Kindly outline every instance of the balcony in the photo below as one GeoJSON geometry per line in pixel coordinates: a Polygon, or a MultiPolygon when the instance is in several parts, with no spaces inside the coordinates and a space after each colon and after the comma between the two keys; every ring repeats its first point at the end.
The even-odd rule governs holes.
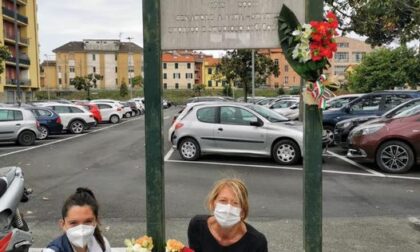
{"type": "MultiPolygon", "coordinates": [[[[15,18],[15,11],[13,10],[11,10],[5,7],[2,7],[3,15],[9,18],[13,21],[15,18]]],[[[28,18],[25,16],[18,13],[17,14],[17,21],[26,25],[28,24],[28,18]]]]}
{"type": "MultiPolygon", "coordinates": [[[[20,54],[19,61],[19,65],[25,65],[29,66],[30,64],[30,60],[27,55],[22,54],[21,56],[20,54]]],[[[17,57],[13,56],[6,59],[6,63],[9,63],[16,64],[17,59],[15,58],[17,57]]]]}
{"type": "MultiPolygon", "coordinates": [[[[6,79],[6,85],[17,85],[18,81],[16,79],[6,79]]],[[[20,85],[29,86],[31,85],[31,80],[27,79],[23,79],[25,80],[20,80],[19,83],[20,81],[20,85]]]]}
{"type": "Polygon", "coordinates": [[[27,0],[17,0],[17,3],[20,5],[26,5],[27,4],[27,0]]]}
{"type": "MultiPolygon", "coordinates": [[[[4,37],[6,41],[10,41],[11,42],[16,43],[15,34],[10,34],[6,32],[4,32],[4,37]]],[[[29,38],[28,38],[21,36],[20,35],[19,44],[21,45],[28,46],[29,44],[29,38]]]]}

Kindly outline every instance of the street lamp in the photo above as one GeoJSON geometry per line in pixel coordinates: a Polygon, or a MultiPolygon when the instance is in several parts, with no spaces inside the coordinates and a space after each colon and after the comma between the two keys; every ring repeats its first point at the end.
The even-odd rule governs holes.
{"type": "Polygon", "coordinates": [[[129,42],[128,47],[128,77],[130,89],[130,99],[134,98],[133,97],[133,88],[131,72],[131,66],[134,70],[134,56],[131,55],[131,39],[132,41],[133,37],[128,37],[126,38],[129,42]],[[129,65],[131,65],[130,62],[131,64],[130,58],[130,54],[132,58],[132,66],[129,65]]]}

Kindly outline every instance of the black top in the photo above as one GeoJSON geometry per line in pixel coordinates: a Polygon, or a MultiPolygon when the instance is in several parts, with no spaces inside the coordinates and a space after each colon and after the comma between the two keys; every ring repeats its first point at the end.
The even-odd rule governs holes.
{"type": "Polygon", "coordinates": [[[210,216],[208,215],[197,215],[191,219],[188,229],[188,233],[189,247],[196,252],[268,252],[267,241],[264,235],[258,231],[249,224],[245,223],[247,231],[241,239],[235,243],[228,246],[223,246],[218,243],[211,233],[208,227],[207,221],[210,216]]]}

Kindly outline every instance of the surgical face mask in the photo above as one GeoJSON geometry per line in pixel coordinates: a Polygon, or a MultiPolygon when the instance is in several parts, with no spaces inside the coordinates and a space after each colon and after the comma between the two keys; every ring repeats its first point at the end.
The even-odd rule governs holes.
{"type": "Polygon", "coordinates": [[[236,224],[240,221],[241,217],[240,216],[241,212],[241,208],[236,207],[229,205],[231,204],[226,204],[216,203],[216,206],[214,211],[214,215],[217,221],[221,226],[225,228],[234,226],[236,224]]]}
{"type": "Polygon", "coordinates": [[[80,248],[84,248],[90,240],[92,237],[94,233],[96,227],[91,225],[84,225],[83,224],[70,228],[66,231],[66,234],[70,242],[75,246],[80,248]]]}

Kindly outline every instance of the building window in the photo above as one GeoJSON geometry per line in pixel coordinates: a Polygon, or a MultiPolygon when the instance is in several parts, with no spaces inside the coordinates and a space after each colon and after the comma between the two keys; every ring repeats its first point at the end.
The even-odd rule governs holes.
{"type": "Polygon", "coordinates": [[[211,75],[212,73],[212,68],[208,68],[208,74],[211,75]]]}
{"type": "Polygon", "coordinates": [[[116,85],[118,85],[118,78],[116,78],[115,81],[116,85]]]}
{"type": "Polygon", "coordinates": [[[59,77],[58,81],[61,86],[62,83],[62,79],[60,78],[59,77]]]}
{"type": "Polygon", "coordinates": [[[175,63],[175,69],[178,69],[178,63],[175,63]]]}
{"type": "Polygon", "coordinates": [[[188,83],[187,85],[188,89],[191,89],[191,83],[188,83]]]}
{"type": "Polygon", "coordinates": [[[289,80],[289,78],[290,77],[286,76],[284,78],[284,84],[288,84],[289,80]]]}
{"type": "Polygon", "coordinates": [[[118,67],[115,67],[115,73],[119,72],[118,71],[118,67]]]}
{"type": "Polygon", "coordinates": [[[349,47],[349,43],[347,42],[341,42],[343,43],[339,43],[336,45],[340,48],[348,48],[349,47]]]}
{"type": "Polygon", "coordinates": [[[175,83],[175,89],[179,89],[179,84],[177,83],[175,83]]]}
{"type": "Polygon", "coordinates": [[[96,61],[96,54],[92,54],[92,60],[95,61],[96,61]]]}
{"type": "Polygon", "coordinates": [[[58,72],[61,73],[61,66],[58,66],[58,72]]]}
{"type": "Polygon", "coordinates": [[[191,73],[186,73],[185,76],[186,79],[193,79],[193,74],[191,73]]]}
{"type": "Polygon", "coordinates": [[[93,67],[93,73],[96,73],[96,67],[93,67]]]}
{"type": "Polygon", "coordinates": [[[163,69],[167,69],[167,63],[163,63],[163,69]]]}
{"type": "Polygon", "coordinates": [[[289,71],[289,66],[287,65],[284,66],[284,71],[287,72],[289,71]]]}
{"type": "Polygon", "coordinates": [[[337,52],[335,55],[335,60],[339,62],[348,62],[349,58],[349,53],[347,52],[337,52]]]}
{"type": "Polygon", "coordinates": [[[345,69],[348,67],[346,66],[335,66],[334,71],[334,75],[344,75],[345,69]]]}
{"type": "Polygon", "coordinates": [[[163,75],[163,79],[167,79],[167,73],[164,73],[163,75]]]}
{"type": "Polygon", "coordinates": [[[181,74],[179,73],[173,73],[173,79],[181,79],[181,74]]]}
{"type": "Polygon", "coordinates": [[[279,60],[277,59],[274,60],[274,65],[278,66],[279,64],[279,60]]]}
{"type": "Polygon", "coordinates": [[[166,89],[167,89],[167,83],[163,83],[163,88],[166,89]]]}
{"type": "Polygon", "coordinates": [[[208,82],[208,87],[212,87],[212,81],[210,79],[208,82]]]}
{"type": "Polygon", "coordinates": [[[361,62],[364,57],[366,53],[364,52],[353,52],[353,61],[357,62],[361,62]]]}
{"type": "Polygon", "coordinates": [[[75,71],[75,67],[73,66],[69,66],[69,72],[74,73],[75,71]]]}
{"type": "Polygon", "coordinates": [[[219,81],[216,81],[216,82],[215,86],[218,87],[219,85],[219,81]]]}
{"type": "Polygon", "coordinates": [[[115,54],[115,61],[119,60],[118,59],[118,54],[115,54]]]}
{"type": "Polygon", "coordinates": [[[191,63],[187,63],[187,69],[190,69],[191,67],[191,63]]]}

